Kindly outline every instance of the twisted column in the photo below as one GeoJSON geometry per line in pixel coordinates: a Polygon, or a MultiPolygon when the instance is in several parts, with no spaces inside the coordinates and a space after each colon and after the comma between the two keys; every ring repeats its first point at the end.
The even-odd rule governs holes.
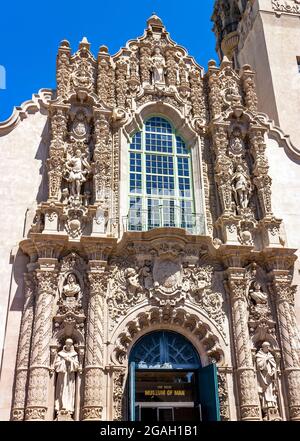
{"type": "Polygon", "coordinates": [[[292,278],[288,270],[274,270],[271,272],[272,278],[272,288],[274,295],[276,304],[278,324],[282,354],[285,381],[286,383],[289,412],[290,420],[300,421],[300,364],[294,325],[296,321],[295,317],[294,302],[294,287],[291,286],[292,278]]]}
{"type": "Polygon", "coordinates": [[[241,268],[230,268],[227,270],[228,278],[228,288],[231,300],[232,323],[237,370],[237,375],[240,403],[240,414],[242,420],[260,420],[261,416],[255,371],[253,364],[248,327],[247,294],[247,284],[245,276],[245,269],[241,268]]]}
{"type": "Polygon", "coordinates": [[[14,396],[12,410],[12,420],[16,421],[20,421],[24,420],[26,399],[26,390],[30,356],[30,346],[32,334],[34,307],[35,282],[33,273],[24,273],[25,291],[25,299],[21,321],[19,343],[18,347],[16,371],[14,396]]]}
{"type": "Polygon", "coordinates": [[[57,287],[57,272],[53,267],[53,261],[57,260],[51,258],[52,270],[36,270],[37,283],[36,298],[31,354],[28,392],[27,403],[25,415],[25,420],[44,420],[48,407],[48,391],[49,381],[50,359],[50,350],[49,350],[52,334],[52,330],[53,302],[57,287]]]}
{"type": "Polygon", "coordinates": [[[106,283],[105,262],[101,262],[101,265],[94,268],[88,273],[88,277],[90,285],[90,296],[88,310],[86,346],[86,353],[84,375],[85,380],[84,389],[84,397],[83,420],[101,420],[103,407],[103,381],[104,359],[103,355],[104,351],[104,303],[106,288],[106,283]]]}

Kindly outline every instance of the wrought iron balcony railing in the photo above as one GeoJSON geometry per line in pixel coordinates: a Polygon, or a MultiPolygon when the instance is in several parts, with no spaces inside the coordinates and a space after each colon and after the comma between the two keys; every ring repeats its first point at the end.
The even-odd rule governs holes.
{"type": "Polygon", "coordinates": [[[188,212],[180,207],[175,206],[171,207],[160,206],[154,207],[148,210],[136,209],[130,209],[128,215],[128,216],[123,217],[123,231],[147,231],[156,228],[167,227],[172,228],[182,228],[194,235],[203,235],[205,230],[204,225],[204,216],[202,215],[188,212]]]}

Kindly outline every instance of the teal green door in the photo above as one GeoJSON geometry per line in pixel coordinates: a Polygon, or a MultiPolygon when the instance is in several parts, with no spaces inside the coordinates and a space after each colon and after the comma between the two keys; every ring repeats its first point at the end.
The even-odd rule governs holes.
{"type": "Polygon", "coordinates": [[[199,399],[201,407],[203,421],[220,421],[220,406],[218,392],[218,388],[217,367],[213,362],[212,364],[198,370],[199,392],[199,399]]]}
{"type": "Polygon", "coordinates": [[[130,362],[129,369],[129,393],[130,421],[136,421],[136,409],[135,390],[135,368],[136,370],[135,362],[130,362]]]}

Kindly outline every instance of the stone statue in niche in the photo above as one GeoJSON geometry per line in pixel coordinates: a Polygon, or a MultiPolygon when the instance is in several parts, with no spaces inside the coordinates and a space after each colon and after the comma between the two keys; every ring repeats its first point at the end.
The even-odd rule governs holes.
{"type": "Polygon", "coordinates": [[[255,304],[256,305],[260,305],[267,304],[267,294],[263,292],[261,286],[258,282],[254,282],[253,287],[253,289],[250,289],[249,292],[250,297],[254,300],[255,304]]]}
{"type": "Polygon", "coordinates": [[[249,296],[252,301],[252,305],[250,305],[250,311],[255,319],[268,318],[271,316],[268,306],[268,298],[267,294],[263,291],[261,286],[258,282],[254,282],[252,289],[249,290],[249,296]]]}
{"type": "Polygon", "coordinates": [[[274,357],[270,351],[270,342],[264,342],[261,346],[255,357],[257,370],[258,390],[261,402],[261,405],[264,416],[268,415],[268,408],[277,408],[277,400],[275,388],[276,368],[276,362],[274,357]]]}
{"type": "Polygon", "coordinates": [[[240,128],[239,127],[235,127],[232,132],[232,135],[231,135],[229,148],[230,152],[234,154],[235,155],[242,155],[245,149],[244,140],[243,142],[242,132],[240,128]]]}
{"type": "Polygon", "coordinates": [[[77,280],[75,274],[71,273],[67,276],[67,282],[64,286],[63,289],[63,293],[66,297],[67,299],[76,297],[81,291],[80,285],[77,282],[77,280]]]}
{"type": "Polygon", "coordinates": [[[80,112],[80,110],[76,115],[75,119],[72,126],[73,134],[74,134],[76,138],[85,138],[88,133],[88,127],[85,116],[84,112],[80,112]]]}
{"type": "Polygon", "coordinates": [[[165,59],[163,56],[159,47],[154,48],[154,53],[151,59],[152,80],[152,84],[157,84],[164,85],[165,83],[165,74],[166,64],[165,59]]]}
{"type": "Polygon", "coordinates": [[[251,191],[251,184],[250,180],[248,176],[241,165],[238,165],[234,174],[233,175],[231,180],[234,200],[238,209],[247,208],[249,203],[251,191]]]}
{"type": "Polygon", "coordinates": [[[79,369],[79,364],[78,355],[74,348],[73,339],[67,338],[62,350],[57,355],[54,365],[55,372],[57,373],[55,396],[55,409],[58,415],[65,415],[67,419],[74,413],[75,403],[75,391],[76,373],[79,369]]]}
{"type": "Polygon", "coordinates": [[[86,175],[90,172],[91,168],[87,158],[83,155],[79,149],[77,149],[74,156],[67,160],[65,167],[65,173],[64,177],[70,184],[70,194],[76,199],[80,198],[81,187],[84,182],[86,182],[86,175]]]}

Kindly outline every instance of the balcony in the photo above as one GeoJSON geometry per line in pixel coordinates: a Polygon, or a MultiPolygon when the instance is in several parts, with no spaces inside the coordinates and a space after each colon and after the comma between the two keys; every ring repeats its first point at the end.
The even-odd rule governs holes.
{"type": "Polygon", "coordinates": [[[123,231],[147,231],[156,228],[180,228],[184,229],[193,235],[205,235],[205,229],[204,216],[201,214],[191,213],[184,210],[180,207],[175,206],[171,207],[159,206],[148,210],[136,209],[130,209],[128,215],[123,217],[123,231]]]}

